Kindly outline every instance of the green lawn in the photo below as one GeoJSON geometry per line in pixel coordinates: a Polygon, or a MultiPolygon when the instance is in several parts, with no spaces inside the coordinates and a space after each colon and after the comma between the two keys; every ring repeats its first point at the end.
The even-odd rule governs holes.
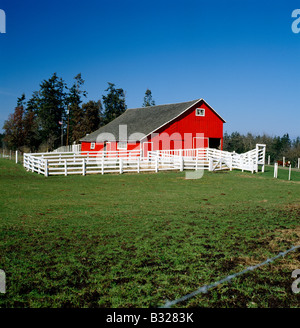
{"type": "MultiPolygon", "coordinates": [[[[273,179],[272,167],[267,167],[265,173],[252,174],[238,171],[212,173],[207,171],[200,180],[185,180],[185,172],[169,172],[115,175],[111,174],[102,175],[46,177],[25,171],[21,165],[2,158],[0,162],[1,219],[0,242],[0,269],[5,270],[7,292],[0,295],[0,307],[160,307],[168,300],[172,300],[188,294],[203,285],[208,284],[263,261],[293,246],[300,244],[300,181],[300,172],[293,172],[293,182],[282,179],[273,179]]],[[[300,267],[300,251],[295,251],[269,265],[264,266],[187,301],[180,303],[176,307],[299,307],[299,295],[291,293],[291,285],[294,279],[290,277],[293,270],[300,267]]]]}

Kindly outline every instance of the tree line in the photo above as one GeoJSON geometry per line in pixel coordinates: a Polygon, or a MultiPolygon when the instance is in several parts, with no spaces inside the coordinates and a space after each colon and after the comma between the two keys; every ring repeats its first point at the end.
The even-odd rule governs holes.
{"type": "MultiPolygon", "coordinates": [[[[124,89],[116,88],[115,84],[108,82],[108,86],[101,100],[83,102],[88,93],[84,90],[84,81],[80,73],[75,76],[73,83],[70,87],[55,72],[49,79],[41,81],[39,91],[34,91],[31,97],[27,100],[24,93],[19,97],[14,111],[3,124],[4,134],[0,134],[0,143],[11,150],[32,151],[50,151],[62,145],[70,145],[74,143],[78,143],[81,138],[113,120],[124,112],[127,108],[124,89]]],[[[292,141],[288,134],[272,137],[267,135],[257,136],[250,133],[244,135],[237,132],[229,134],[225,133],[223,149],[240,153],[253,149],[257,143],[266,144],[266,155],[270,157],[272,163],[277,160],[282,160],[283,156],[295,166],[300,155],[300,136],[292,141]]],[[[143,107],[155,105],[151,90],[147,88],[144,97],[143,107]]]]}
{"type": "MultiPolygon", "coordinates": [[[[75,76],[73,84],[69,87],[62,78],[58,77],[55,72],[49,79],[41,81],[39,91],[34,91],[31,97],[27,100],[24,93],[18,98],[16,106],[13,112],[4,123],[4,134],[0,135],[0,139],[6,147],[13,150],[30,151],[34,152],[39,151],[50,151],[62,145],[70,145],[74,143],[78,143],[81,138],[113,120],[124,112],[127,108],[125,100],[125,91],[121,88],[116,88],[114,84],[109,82],[101,101],[100,99],[95,101],[91,100],[86,102],[82,101],[87,97],[87,92],[83,89],[84,81],[80,73],[75,76]]],[[[147,89],[145,93],[143,107],[156,105],[152,97],[151,90],[147,89]]]]}
{"type": "Polygon", "coordinates": [[[278,160],[282,160],[283,157],[285,157],[287,161],[291,161],[292,166],[296,166],[299,158],[300,158],[300,136],[293,140],[289,137],[289,133],[285,134],[281,137],[277,136],[272,137],[265,134],[261,135],[254,135],[250,133],[244,135],[237,132],[230,133],[232,134],[225,133],[224,136],[223,149],[230,152],[235,151],[238,153],[243,153],[255,148],[256,144],[266,144],[266,158],[267,160],[269,155],[270,157],[271,164],[278,160]]]}

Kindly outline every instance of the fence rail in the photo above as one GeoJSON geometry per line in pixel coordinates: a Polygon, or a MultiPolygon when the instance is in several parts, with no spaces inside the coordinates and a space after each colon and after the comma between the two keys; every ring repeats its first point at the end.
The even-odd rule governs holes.
{"type": "Polygon", "coordinates": [[[96,174],[134,172],[170,170],[207,170],[211,171],[239,169],[253,172],[258,170],[258,165],[264,165],[265,145],[257,145],[256,149],[243,154],[232,153],[215,149],[206,148],[151,151],[148,152],[146,157],[142,157],[142,152],[138,150],[134,151],[96,151],[37,153],[32,154],[25,153],[23,157],[23,165],[27,170],[48,176],[50,175],[91,174],[96,174]]]}

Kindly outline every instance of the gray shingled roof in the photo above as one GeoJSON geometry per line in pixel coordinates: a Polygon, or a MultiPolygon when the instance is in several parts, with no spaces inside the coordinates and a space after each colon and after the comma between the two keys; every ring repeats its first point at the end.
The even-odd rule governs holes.
{"type": "MultiPolygon", "coordinates": [[[[141,140],[142,136],[146,136],[152,133],[184,112],[189,108],[201,101],[205,101],[202,99],[198,99],[193,101],[171,104],[161,105],[130,109],[128,109],[121,115],[114,120],[90,134],[80,139],[80,141],[87,142],[98,142],[119,140],[124,141],[123,134],[119,137],[119,126],[123,125],[127,125],[127,131],[128,141],[134,141],[141,140]],[[141,137],[133,136],[137,133],[141,133],[141,137]]],[[[207,103],[206,104],[225,122],[207,103]]]]}

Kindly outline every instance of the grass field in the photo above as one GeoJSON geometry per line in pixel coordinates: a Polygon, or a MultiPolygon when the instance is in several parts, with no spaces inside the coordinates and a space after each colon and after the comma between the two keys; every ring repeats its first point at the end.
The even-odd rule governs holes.
{"type": "MultiPolygon", "coordinates": [[[[185,180],[185,172],[177,172],[145,174],[103,175],[46,177],[25,171],[21,165],[2,158],[0,162],[0,183],[1,193],[0,268],[6,272],[6,294],[0,294],[0,307],[160,307],[168,300],[172,300],[188,294],[203,285],[208,284],[260,262],[300,243],[300,172],[292,172],[292,181],[286,181],[284,169],[279,171],[279,179],[273,179],[272,167],[267,167],[265,173],[253,174],[239,171],[212,173],[207,171],[200,180],[185,180]]],[[[291,292],[291,272],[300,267],[300,252],[296,251],[270,264],[225,283],[208,292],[176,305],[176,307],[299,307],[300,296],[291,292]]]]}

